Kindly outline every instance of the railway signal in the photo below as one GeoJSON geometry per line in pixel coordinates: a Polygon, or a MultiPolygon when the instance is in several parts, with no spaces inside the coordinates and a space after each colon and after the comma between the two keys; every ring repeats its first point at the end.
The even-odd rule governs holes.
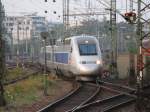
{"type": "Polygon", "coordinates": [[[129,22],[130,23],[134,23],[135,22],[137,17],[136,18],[136,13],[132,12],[128,12],[124,14],[124,16],[125,20],[129,22]]]}

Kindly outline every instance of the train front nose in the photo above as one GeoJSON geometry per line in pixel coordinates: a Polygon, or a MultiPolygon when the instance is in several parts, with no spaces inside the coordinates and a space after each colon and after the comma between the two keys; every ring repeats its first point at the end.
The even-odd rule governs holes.
{"type": "Polygon", "coordinates": [[[79,64],[78,66],[80,73],[80,74],[85,75],[83,74],[88,75],[93,75],[91,74],[95,75],[99,74],[101,72],[102,64],[79,64]]]}

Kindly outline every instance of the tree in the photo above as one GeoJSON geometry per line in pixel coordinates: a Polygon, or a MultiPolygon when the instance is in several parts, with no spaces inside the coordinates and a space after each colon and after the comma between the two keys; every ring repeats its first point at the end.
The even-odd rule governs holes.
{"type": "Polygon", "coordinates": [[[4,89],[3,84],[4,76],[4,72],[5,58],[4,59],[5,55],[4,57],[4,51],[5,47],[3,46],[5,46],[3,36],[3,27],[4,13],[4,8],[0,0],[0,106],[4,106],[6,104],[4,96],[4,89]]]}

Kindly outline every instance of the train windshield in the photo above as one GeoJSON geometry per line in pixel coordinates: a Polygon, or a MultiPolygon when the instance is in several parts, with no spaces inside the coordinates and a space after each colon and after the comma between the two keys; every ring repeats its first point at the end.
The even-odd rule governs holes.
{"type": "Polygon", "coordinates": [[[79,44],[79,49],[80,55],[97,55],[96,44],[79,44]]]}

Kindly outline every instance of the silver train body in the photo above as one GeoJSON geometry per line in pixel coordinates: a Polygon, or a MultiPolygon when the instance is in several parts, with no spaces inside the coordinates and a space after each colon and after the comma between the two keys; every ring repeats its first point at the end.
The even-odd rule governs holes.
{"type": "MultiPolygon", "coordinates": [[[[101,75],[102,67],[103,67],[102,62],[101,51],[100,49],[98,39],[97,41],[96,37],[91,36],[87,36],[83,35],[84,36],[75,36],[65,39],[63,43],[59,42],[57,42],[57,44],[53,46],[46,46],[46,47],[47,67],[51,69],[52,70],[56,70],[58,74],[58,71],[62,73],[66,76],[70,77],[74,77],[78,80],[85,80],[87,81],[94,80],[96,77],[101,75]]],[[[43,64],[44,64],[44,48],[41,49],[40,63],[43,64]]]]}

